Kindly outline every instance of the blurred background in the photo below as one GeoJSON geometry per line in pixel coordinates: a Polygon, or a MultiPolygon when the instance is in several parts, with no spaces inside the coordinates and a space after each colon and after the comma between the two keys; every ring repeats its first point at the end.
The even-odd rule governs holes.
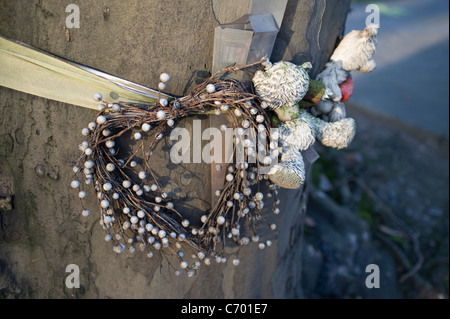
{"type": "MultiPolygon", "coordinates": [[[[347,105],[349,116],[357,119],[358,129],[357,137],[347,151],[318,150],[322,157],[313,167],[313,182],[304,231],[303,281],[305,297],[314,298],[448,298],[449,268],[448,264],[449,242],[449,182],[449,2],[442,0],[389,0],[376,3],[381,13],[378,48],[375,58],[379,67],[371,74],[353,73],[355,85],[354,95],[347,105]],[[368,289],[360,284],[368,275],[365,267],[375,263],[380,269],[380,289],[368,289]]],[[[365,27],[367,5],[374,1],[354,1],[347,21],[346,34],[354,29],[360,30],[365,27]]]]}

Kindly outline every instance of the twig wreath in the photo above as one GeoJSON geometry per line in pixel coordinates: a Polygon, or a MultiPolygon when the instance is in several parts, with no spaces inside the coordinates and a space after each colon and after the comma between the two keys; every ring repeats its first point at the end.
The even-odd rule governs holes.
{"type": "MultiPolygon", "coordinates": [[[[215,192],[219,200],[209,213],[201,217],[202,226],[198,228],[192,227],[190,221],[184,218],[182,212],[177,211],[167,194],[163,192],[152,169],[151,160],[152,150],[158,141],[162,139],[167,127],[173,127],[178,120],[193,115],[204,114],[212,111],[218,115],[223,112],[230,114],[235,127],[252,130],[256,134],[264,132],[268,135],[271,125],[270,120],[264,109],[268,105],[256,95],[247,91],[240,81],[220,78],[226,73],[239,71],[262,63],[259,62],[248,66],[227,68],[217,73],[194,89],[189,95],[169,101],[163,99],[154,105],[108,104],[98,94],[94,98],[103,104],[95,122],[91,122],[81,133],[89,139],[79,146],[83,154],[76,162],[74,167],[75,179],[70,186],[75,189],[79,189],[79,196],[82,200],[87,195],[80,183],[80,177],[84,174],[85,183],[94,185],[100,202],[101,222],[107,233],[105,239],[114,243],[114,251],[121,254],[127,247],[133,253],[137,246],[151,257],[157,252],[165,249],[169,254],[179,259],[181,269],[187,270],[189,275],[194,275],[201,261],[208,265],[213,258],[218,262],[227,260],[222,253],[227,237],[233,239],[238,245],[247,245],[250,241],[259,242],[259,237],[255,232],[250,236],[241,235],[241,221],[248,223],[246,229],[255,229],[253,224],[262,218],[261,213],[264,206],[264,196],[259,190],[259,183],[263,176],[258,173],[260,163],[253,164],[243,163],[228,166],[225,184],[223,190],[215,192]],[[141,142],[132,154],[123,154],[115,148],[115,140],[130,131],[134,139],[141,142]],[[193,250],[197,259],[190,265],[184,257],[186,248],[193,250]],[[142,150],[142,171],[136,172],[133,168],[138,165],[134,159],[142,150]],[[144,142],[148,142],[149,148],[144,148],[144,142]]],[[[278,215],[277,186],[271,184],[269,197],[274,197],[273,212],[278,215]]],[[[270,139],[266,140],[265,147],[268,152],[278,146],[270,145],[270,139]]],[[[272,242],[267,241],[258,243],[261,249],[272,242]]],[[[168,80],[168,74],[161,74],[162,83],[168,80]]],[[[84,207],[83,216],[90,216],[90,211],[84,207]]],[[[245,150],[251,154],[254,149],[250,147],[245,150]]],[[[240,260],[234,259],[233,264],[238,265],[240,260]]]]}
{"type": "MultiPolygon", "coordinates": [[[[373,58],[376,45],[377,26],[370,25],[363,31],[353,31],[345,37],[316,81],[310,79],[308,72],[312,66],[309,62],[299,66],[283,61],[273,64],[268,61],[261,61],[245,66],[226,68],[212,76],[187,95],[170,101],[163,99],[152,105],[145,105],[122,103],[117,104],[107,103],[99,93],[93,98],[100,103],[97,118],[81,131],[89,139],[78,146],[83,153],[73,166],[74,178],[70,186],[78,191],[81,200],[87,196],[80,181],[83,174],[86,185],[93,185],[100,203],[101,223],[106,232],[105,240],[113,242],[115,252],[121,253],[126,249],[133,253],[137,247],[152,258],[157,252],[161,256],[178,258],[179,268],[168,262],[178,275],[183,270],[193,277],[202,263],[209,265],[212,261],[223,262],[227,260],[224,250],[230,239],[241,247],[255,241],[261,250],[272,244],[271,240],[261,241],[256,231],[256,222],[264,220],[263,211],[266,198],[273,198],[272,213],[279,214],[278,188],[298,189],[306,179],[302,152],[308,150],[317,140],[326,146],[341,149],[348,147],[355,135],[356,127],[354,119],[346,118],[344,102],[350,97],[353,90],[350,71],[370,72],[376,67],[373,58]],[[233,141],[235,150],[243,145],[246,158],[258,156],[257,161],[236,161],[226,167],[227,173],[223,189],[216,192],[217,204],[200,218],[201,226],[197,227],[179,212],[159,184],[151,164],[152,151],[167,129],[181,119],[198,114],[221,114],[228,113],[237,133],[233,141]],[[227,74],[260,66],[266,69],[255,72],[251,89],[246,88],[242,82],[223,77],[227,74]],[[124,137],[129,132],[138,144],[134,151],[128,152],[116,146],[116,140],[124,137]],[[269,183],[267,194],[263,195],[261,181],[269,183]],[[141,171],[137,171],[137,158],[141,151],[141,171]],[[257,140],[248,138],[249,135],[257,136],[257,140]],[[259,153],[267,154],[261,160],[259,153]]],[[[159,89],[164,90],[170,77],[163,72],[159,89]]],[[[83,216],[90,216],[90,211],[83,207],[83,216]]],[[[233,259],[233,265],[239,265],[239,259],[233,259]]],[[[270,228],[275,231],[276,225],[271,223],[270,228]]]]}

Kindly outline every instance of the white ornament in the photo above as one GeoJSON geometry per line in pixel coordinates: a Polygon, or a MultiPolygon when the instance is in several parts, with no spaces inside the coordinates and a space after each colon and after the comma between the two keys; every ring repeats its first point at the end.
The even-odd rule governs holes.
{"type": "Polygon", "coordinates": [[[89,156],[93,154],[93,150],[90,148],[86,148],[84,152],[87,156],[89,156]]]}
{"type": "Polygon", "coordinates": [[[107,148],[113,148],[115,146],[115,142],[112,140],[108,140],[105,144],[107,148]]]}
{"type": "Polygon", "coordinates": [[[125,188],[130,188],[132,184],[131,181],[127,180],[126,180],[122,182],[122,186],[125,188]]]}
{"type": "Polygon", "coordinates": [[[185,219],[182,221],[182,226],[186,228],[190,225],[190,224],[189,220],[185,219]]]}
{"type": "Polygon", "coordinates": [[[105,123],[107,120],[105,116],[101,115],[102,116],[98,116],[96,120],[97,124],[101,125],[105,123]]]}
{"type": "Polygon", "coordinates": [[[160,120],[164,120],[166,117],[166,112],[162,111],[158,111],[156,114],[156,117],[160,120]]]}
{"type": "Polygon", "coordinates": [[[160,76],[160,81],[164,83],[168,82],[170,79],[170,78],[169,74],[165,73],[162,73],[160,76]]]}
{"type": "Polygon", "coordinates": [[[264,116],[263,115],[259,115],[256,117],[256,121],[259,123],[263,123],[265,120],[264,116]]]}
{"type": "Polygon", "coordinates": [[[94,162],[91,160],[89,160],[84,163],[85,168],[90,169],[94,167],[94,162]]]}
{"type": "Polygon", "coordinates": [[[101,203],[101,207],[105,209],[106,209],[108,208],[110,204],[108,200],[102,200],[101,203]]]}
{"type": "Polygon", "coordinates": [[[164,107],[168,106],[168,100],[164,98],[161,98],[159,101],[160,104],[164,107]]]}
{"type": "Polygon", "coordinates": [[[158,89],[162,91],[166,89],[167,85],[163,82],[160,82],[158,85],[158,89]]]}
{"type": "Polygon", "coordinates": [[[112,112],[119,112],[120,110],[120,105],[118,104],[113,104],[111,108],[112,112]]]}
{"type": "Polygon", "coordinates": [[[100,102],[98,101],[102,101],[103,97],[102,94],[98,93],[95,93],[93,97],[95,101],[100,102]]]}
{"type": "Polygon", "coordinates": [[[158,233],[158,235],[161,239],[162,238],[166,237],[166,231],[162,230],[161,229],[158,233]]]}
{"type": "Polygon", "coordinates": [[[141,219],[145,217],[145,212],[143,210],[139,210],[137,214],[138,217],[141,218],[141,219]]]}
{"type": "Polygon", "coordinates": [[[142,128],[142,131],[147,132],[151,130],[151,125],[147,123],[144,123],[141,128],[142,128]]]}
{"type": "Polygon", "coordinates": [[[81,133],[82,133],[83,136],[89,136],[91,132],[92,131],[88,128],[83,128],[81,133]]]}
{"type": "Polygon", "coordinates": [[[186,261],[182,261],[180,264],[180,268],[182,269],[186,269],[188,267],[188,263],[186,261]]]}
{"type": "Polygon", "coordinates": [[[108,182],[103,185],[103,189],[106,191],[110,191],[112,188],[112,184],[108,182]]]}
{"type": "Polygon", "coordinates": [[[250,126],[250,122],[248,120],[244,120],[241,125],[243,125],[241,126],[245,129],[248,129],[250,126]]]}
{"type": "Polygon", "coordinates": [[[220,216],[217,218],[217,222],[219,225],[223,225],[225,222],[226,221],[224,216],[220,216]]]}
{"type": "Polygon", "coordinates": [[[141,171],[141,173],[140,171],[138,175],[139,177],[139,178],[143,180],[144,179],[147,177],[147,173],[145,171],[141,171]]]}
{"type": "Polygon", "coordinates": [[[97,125],[95,122],[91,122],[88,124],[88,128],[92,131],[94,131],[96,129],[97,125]]]}
{"type": "Polygon", "coordinates": [[[75,180],[71,182],[71,186],[74,190],[75,189],[80,187],[80,182],[76,180],[75,180]]]}
{"type": "Polygon", "coordinates": [[[214,84],[208,84],[206,88],[206,91],[211,94],[215,92],[216,90],[216,88],[214,84]]]}

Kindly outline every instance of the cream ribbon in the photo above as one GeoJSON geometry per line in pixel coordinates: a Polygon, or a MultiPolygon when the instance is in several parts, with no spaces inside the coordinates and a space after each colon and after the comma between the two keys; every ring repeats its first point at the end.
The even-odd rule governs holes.
{"type": "Polygon", "coordinates": [[[130,103],[153,104],[161,98],[170,99],[171,97],[167,95],[140,85],[64,59],[60,58],[17,41],[12,41],[0,36],[0,85],[5,87],[53,100],[97,110],[98,103],[93,100],[94,93],[101,93],[105,100],[115,103],[130,103]]]}

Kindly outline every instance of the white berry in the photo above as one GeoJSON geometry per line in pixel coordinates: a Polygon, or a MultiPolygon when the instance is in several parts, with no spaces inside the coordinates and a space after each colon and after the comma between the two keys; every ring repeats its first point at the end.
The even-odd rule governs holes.
{"type": "Polygon", "coordinates": [[[168,100],[164,98],[161,98],[163,99],[159,99],[161,100],[159,101],[162,106],[165,107],[168,105],[168,100]]]}
{"type": "Polygon", "coordinates": [[[90,169],[94,167],[94,162],[91,160],[87,161],[84,163],[85,168],[90,169]]]}
{"type": "Polygon", "coordinates": [[[108,200],[102,200],[101,203],[101,207],[105,209],[109,207],[109,203],[110,204],[108,200]]]}
{"type": "Polygon", "coordinates": [[[142,131],[146,132],[150,131],[151,127],[151,125],[147,123],[144,123],[141,128],[142,128],[142,131]]]}
{"type": "Polygon", "coordinates": [[[225,222],[226,221],[224,216],[220,216],[217,218],[217,222],[219,225],[223,225],[225,222]]]}
{"type": "Polygon", "coordinates": [[[209,93],[214,93],[216,90],[216,88],[214,84],[208,84],[206,88],[206,91],[209,93]]]}
{"type": "Polygon", "coordinates": [[[139,178],[141,179],[145,179],[147,176],[146,172],[142,171],[140,172],[139,173],[139,178]]]}
{"type": "Polygon", "coordinates": [[[90,135],[91,132],[89,128],[83,128],[81,133],[82,133],[83,136],[87,136],[90,135]]]}
{"type": "Polygon", "coordinates": [[[104,124],[107,120],[105,116],[99,116],[98,118],[97,116],[96,122],[100,125],[104,124]]]}
{"type": "MultiPolygon", "coordinates": [[[[166,117],[166,113],[163,111],[158,111],[156,114],[157,118],[160,120],[164,120],[166,117]]],[[[168,104],[164,105],[165,106],[168,104]]],[[[167,100],[166,101],[167,103],[167,100]]]]}
{"type": "Polygon", "coordinates": [[[162,91],[166,89],[166,84],[164,82],[160,82],[158,85],[158,89],[162,91]]]}
{"type": "Polygon", "coordinates": [[[102,101],[103,97],[102,98],[102,94],[98,93],[95,93],[93,99],[94,97],[95,102],[96,100],[97,102],[102,101]]]}
{"type": "Polygon", "coordinates": [[[160,76],[160,81],[164,83],[169,81],[170,79],[170,78],[169,74],[165,73],[162,73],[160,76]]]}
{"type": "Polygon", "coordinates": [[[112,140],[108,140],[105,144],[107,148],[113,148],[115,146],[115,142],[112,140]]]}
{"type": "Polygon", "coordinates": [[[190,223],[189,220],[186,219],[182,221],[182,226],[186,228],[188,227],[190,223]]]}
{"type": "Polygon", "coordinates": [[[80,182],[75,180],[71,182],[71,187],[75,189],[80,187],[80,182]]]}
{"type": "Polygon", "coordinates": [[[127,188],[131,187],[132,183],[130,182],[132,181],[126,180],[122,182],[122,186],[125,188],[127,188]]]}
{"type": "Polygon", "coordinates": [[[234,175],[232,174],[228,174],[226,177],[226,179],[228,182],[232,182],[234,179],[234,175]]]}

